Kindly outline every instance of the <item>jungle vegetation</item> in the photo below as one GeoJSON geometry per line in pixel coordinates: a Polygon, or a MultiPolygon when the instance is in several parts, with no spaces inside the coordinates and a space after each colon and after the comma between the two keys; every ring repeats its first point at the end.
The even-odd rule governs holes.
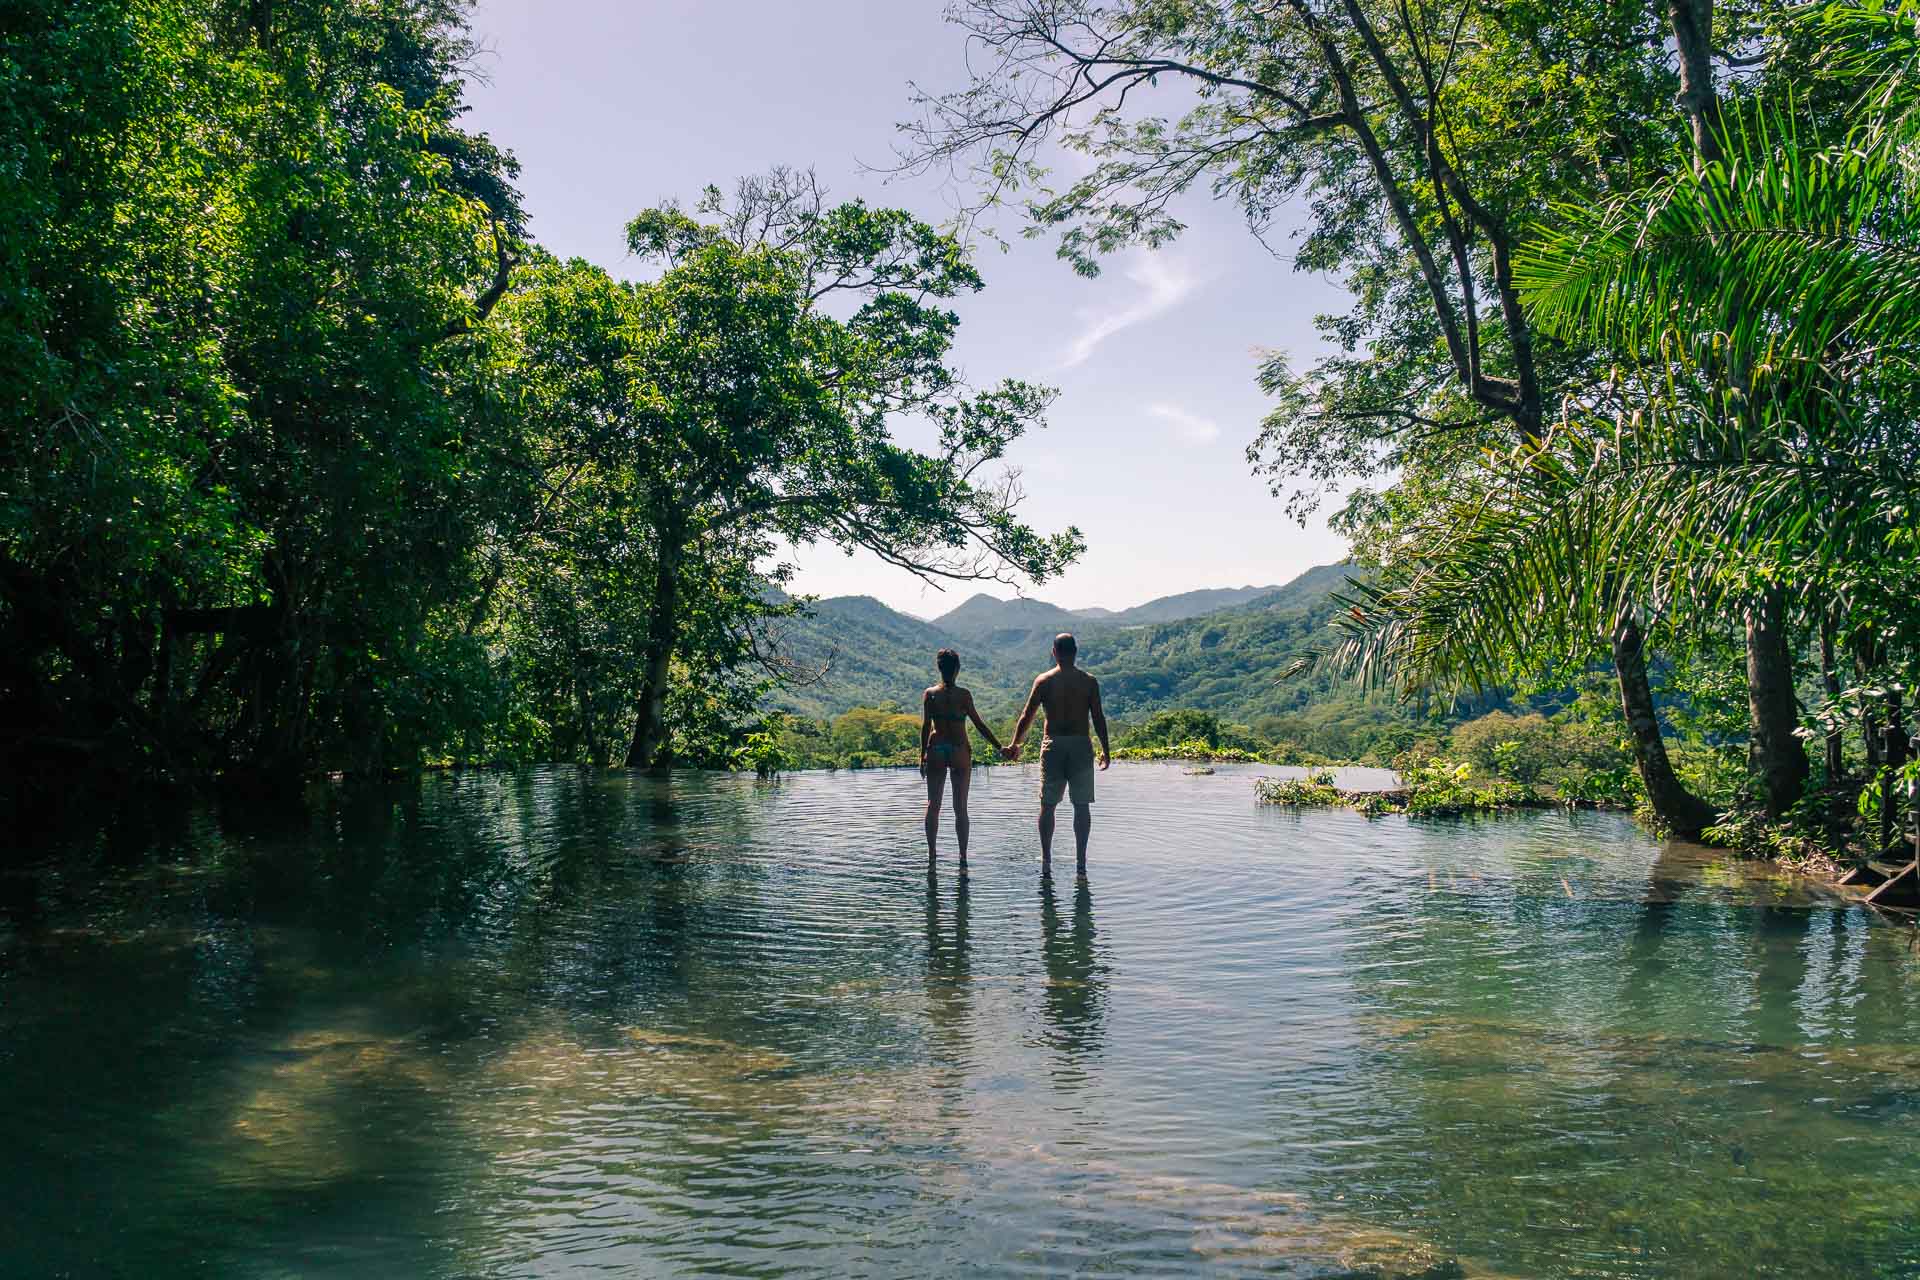
{"type": "Polygon", "coordinates": [[[1609,672],[1648,808],[1686,835],[1739,823],[1746,812],[1862,854],[1893,844],[1911,761],[1908,721],[1919,658],[1911,586],[1917,571],[1913,345],[1920,247],[1913,183],[1916,15],[1913,4],[1598,0],[1567,5],[1346,0],[1168,5],[1149,0],[969,0],[955,12],[971,48],[969,83],[922,92],[905,163],[967,173],[982,217],[1006,209],[1085,273],[1121,247],[1162,245],[1181,233],[1177,201],[1192,191],[1239,203],[1251,234],[1266,236],[1283,210],[1306,210],[1293,264],[1341,277],[1358,305],[1321,323],[1337,354],[1305,368],[1277,353],[1261,373],[1275,405],[1248,458],[1302,514],[1336,484],[1350,490],[1336,521],[1375,573],[1348,590],[1333,639],[1293,668],[1328,667],[1409,692],[1564,684],[1595,670],[1609,672]],[[1707,735],[1690,744],[1745,757],[1712,779],[1676,767],[1673,716],[1654,694],[1663,670],[1682,684],[1707,735]],[[1056,185],[1046,172],[1049,145],[1081,152],[1084,172],[1056,185]]]}
{"type": "Polygon", "coordinates": [[[510,151],[461,124],[471,45],[461,0],[20,0],[0,16],[0,739],[9,778],[296,777],[479,761],[737,765],[810,713],[835,730],[847,708],[797,705],[820,665],[777,548],[830,541],[930,577],[1046,582],[1082,551],[1078,532],[1029,527],[1000,460],[1043,420],[1053,393],[1019,378],[976,387],[951,362],[960,301],[983,286],[967,233],[1001,227],[1052,238],[1075,269],[1180,235],[1179,201],[1200,195],[1237,203],[1254,237],[1304,213],[1291,265],[1341,279],[1355,305],[1320,322],[1334,354],[1310,364],[1276,351],[1259,370],[1273,403],[1247,461],[1303,519],[1336,489],[1357,566],[1302,644],[1292,618],[1246,609],[1113,631],[1105,678],[1133,721],[1188,710],[1249,730],[1249,750],[1379,759],[1491,709],[1569,717],[1625,749],[1646,811],[1679,833],[1768,828],[1869,854],[1894,844],[1915,765],[1908,732],[1919,659],[1914,346],[1920,313],[1915,4],[1678,0],[1279,0],[964,0],[952,7],[969,79],[916,91],[902,165],[957,175],[970,198],[960,226],[829,195],[805,169],[779,169],[633,216],[627,276],[550,255],[531,239],[510,151]],[[1341,696],[1384,731],[1336,744],[1311,717],[1341,696]],[[933,424],[936,447],[902,448],[890,428],[906,417],[933,424]],[[1063,180],[1046,172],[1059,147],[1086,160],[1063,180]],[[1335,689],[1354,676],[1406,699],[1335,689]]]}
{"type": "Polygon", "coordinates": [[[959,298],[983,286],[961,241],[904,211],[832,199],[806,171],[779,168],[684,208],[643,209],[627,227],[636,279],[553,258],[529,238],[511,153],[460,124],[471,45],[460,1],[23,0],[0,15],[0,413],[0,739],[9,778],[306,777],[319,770],[379,771],[441,761],[541,758],[641,765],[724,762],[722,741],[783,669],[768,630],[797,606],[774,602],[785,571],[773,548],[830,540],[930,576],[1045,580],[1079,554],[1078,534],[1028,528],[997,462],[1011,442],[1042,422],[1052,392],[1017,379],[975,388],[949,364],[959,298]],[[937,427],[936,448],[901,448],[888,427],[908,414],[937,427]]]}

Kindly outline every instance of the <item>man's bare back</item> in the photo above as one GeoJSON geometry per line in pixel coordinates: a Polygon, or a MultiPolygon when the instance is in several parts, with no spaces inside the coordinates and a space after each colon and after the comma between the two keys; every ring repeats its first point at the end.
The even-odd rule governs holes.
{"type": "Polygon", "coordinates": [[[1036,678],[1031,697],[1039,703],[1045,715],[1045,735],[1049,737],[1085,736],[1090,733],[1090,713],[1099,696],[1097,680],[1078,668],[1057,666],[1036,678]]]}

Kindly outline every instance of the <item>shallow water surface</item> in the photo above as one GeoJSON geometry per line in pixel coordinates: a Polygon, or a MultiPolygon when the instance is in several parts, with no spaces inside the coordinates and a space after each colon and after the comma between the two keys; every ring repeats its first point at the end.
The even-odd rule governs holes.
{"type": "Polygon", "coordinates": [[[1471,823],[1257,808],[1248,769],[1121,764],[1099,778],[1090,876],[1042,872],[1031,828],[1031,769],[977,774],[971,867],[959,876],[948,846],[929,875],[912,772],[653,778],[562,770],[438,777],[395,791],[340,791],[308,822],[196,814],[178,831],[102,844],[0,882],[0,1276],[1169,1275],[1667,1277],[1920,1275],[1920,966],[1910,932],[1827,895],[1655,844],[1619,817],[1545,813],[1471,823]]]}

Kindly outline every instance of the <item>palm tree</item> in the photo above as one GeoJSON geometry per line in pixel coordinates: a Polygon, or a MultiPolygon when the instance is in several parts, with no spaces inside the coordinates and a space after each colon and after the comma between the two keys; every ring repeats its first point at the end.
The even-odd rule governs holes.
{"type": "MultiPolygon", "coordinates": [[[[1894,620],[1920,562],[1920,540],[1912,534],[1920,453],[1911,424],[1920,396],[1913,346],[1920,333],[1920,135],[1913,91],[1916,5],[1887,10],[1845,4],[1803,20],[1822,49],[1823,86],[1845,88],[1839,112],[1816,110],[1805,95],[1758,99],[1715,115],[1711,146],[1660,184],[1627,197],[1563,208],[1515,261],[1528,316],[1545,333],[1609,350],[1619,364],[1606,406],[1569,403],[1545,435],[1485,461],[1478,483],[1423,514],[1400,542],[1413,552],[1370,586],[1355,585],[1329,658],[1350,670],[1411,685],[1498,683],[1516,670],[1582,662],[1594,637],[1632,617],[1654,627],[1696,627],[1758,600],[1772,610],[1773,682],[1749,624],[1749,686],[1755,729],[1791,735],[1797,721],[1783,621],[1790,592],[1846,578],[1854,631],[1874,625],[1910,651],[1915,619],[1894,620]]],[[[1799,794],[1791,770],[1760,778],[1774,815],[1799,794]]],[[[1796,738],[1757,763],[1806,757],[1796,738]]]]}

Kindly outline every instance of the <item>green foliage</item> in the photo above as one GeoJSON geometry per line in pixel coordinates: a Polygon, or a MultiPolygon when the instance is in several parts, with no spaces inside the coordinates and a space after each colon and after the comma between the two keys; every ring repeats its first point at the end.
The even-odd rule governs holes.
{"type": "Polygon", "coordinates": [[[511,155],[458,126],[472,46],[459,0],[143,0],[135,5],[27,0],[0,20],[0,406],[0,714],[9,759],[96,762],[103,774],[379,770],[454,758],[727,765],[771,683],[807,674],[779,651],[778,624],[796,612],[778,550],[825,540],[934,575],[1046,577],[1079,553],[1077,533],[1037,534],[1013,514],[1020,491],[994,473],[1008,445],[1041,419],[1052,392],[1017,380],[973,389],[950,366],[956,299],[981,287],[959,241],[902,211],[827,201],[810,176],[780,170],[687,213],[664,206],[634,220],[630,243],[663,269],[637,284],[527,245],[511,155]],[[931,427],[932,445],[909,450],[889,434],[903,414],[931,427]]]}
{"type": "Polygon", "coordinates": [[[869,767],[875,764],[917,765],[919,758],[921,720],[919,716],[872,708],[856,708],[841,715],[832,722],[830,734],[833,747],[854,767],[869,767]]]}
{"type": "Polygon", "coordinates": [[[1263,778],[1255,782],[1255,793],[1258,801],[1266,804],[1297,807],[1332,807],[1346,805],[1350,799],[1349,795],[1335,787],[1332,773],[1324,771],[1311,771],[1302,779],[1263,778]]]}
{"type": "MultiPolygon", "coordinates": [[[[898,210],[872,210],[859,201],[831,204],[810,174],[781,170],[740,183],[730,201],[713,189],[691,215],[669,204],[639,214],[627,227],[632,252],[665,268],[656,280],[626,285],[583,263],[542,264],[517,281],[518,299],[502,310],[502,390],[518,402],[530,400],[553,443],[540,454],[565,488],[580,487],[586,521],[607,520],[614,545],[630,550],[635,580],[607,594],[608,601],[646,600],[635,654],[637,724],[624,757],[630,765],[686,756],[665,713],[675,664],[706,677],[758,663],[769,680],[793,674],[766,642],[770,624],[798,611],[775,592],[790,572],[776,550],[826,541],[931,575],[972,577],[1014,572],[1041,582],[1079,554],[1076,531],[1041,537],[1015,518],[1018,489],[987,479],[1009,445],[1042,417],[1053,393],[1018,380],[972,391],[946,363],[959,319],[944,303],[982,285],[957,241],[898,210]],[[905,448],[890,436],[892,422],[909,414],[932,422],[939,442],[930,453],[905,448]]],[[[502,533],[508,544],[557,533],[540,514],[502,533]]]]}
{"type": "Polygon", "coordinates": [[[1605,356],[1605,379],[1569,396],[1560,422],[1473,463],[1450,486],[1393,511],[1399,559],[1381,579],[1350,591],[1331,654],[1342,668],[1411,685],[1484,686],[1587,665],[1599,639],[1625,624],[1643,625],[1709,684],[1743,685],[1739,699],[1723,688],[1698,705],[1741,710],[1741,724],[1706,727],[1674,754],[1681,776],[1706,797],[1737,808],[1754,792],[1780,818],[1808,764],[1794,727],[1794,657],[1822,646],[1827,688],[1884,681],[1889,694],[1858,700],[1851,724],[1875,751],[1905,752],[1903,693],[1920,672],[1911,582],[1920,566],[1909,530],[1919,494],[1911,419],[1920,397],[1910,361],[1886,358],[1920,331],[1914,276],[1920,241],[1913,186],[1913,7],[1841,5],[1800,11],[1768,35],[1822,70],[1813,83],[1773,74],[1700,111],[1696,142],[1663,158],[1664,177],[1562,201],[1516,252],[1514,277],[1530,320],[1544,334],[1605,356]],[[1835,648],[1854,657],[1851,674],[1834,662],[1835,648]]]}
{"type": "Polygon", "coordinates": [[[1554,783],[1554,797],[1564,804],[1636,810],[1644,803],[1644,788],[1637,773],[1629,764],[1619,764],[1608,768],[1570,773],[1554,783]]]}
{"type": "Polygon", "coordinates": [[[417,761],[493,713],[480,650],[445,629],[496,473],[448,391],[466,371],[467,338],[521,230],[511,158],[456,125],[468,43],[455,5],[151,1],[136,5],[28,3],[0,22],[0,115],[10,147],[0,203],[0,396],[8,424],[0,450],[4,717],[24,750],[50,739],[121,769],[332,765],[377,768],[417,761]]]}
{"type": "Polygon", "coordinates": [[[1112,753],[1114,759],[1141,761],[1195,760],[1219,763],[1224,762],[1258,762],[1264,758],[1259,751],[1238,746],[1218,746],[1201,739],[1195,738],[1179,742],[1157,743],[1150,745],[1116,747],[1112,753]]]}
{"type": "Polygon", "coordinates": [[[1186,743],[1194,743],[1204,748],[1211,748],[1221,743],[1222,727],[1217,716],[1209,712],[1190,709],[1156,712],[1144,722],[1123,734],[1119,745],[1129,747],[1147,747],[1186,743]]]}
{"type": "Polygon", "coordinates": [[[1436,758],[1405,773],[1402,779],[1407,789],[1406,811],[1413,816],[1453,816],[1478,812],[1488,812],[1520,806],[1529,800],[1529,792],[1517,783],[1497,780],[1476,785],[1472,782],[1473,768],[1470,762],[1457,762],[1436,758]]]}
{"type": "Polygon", "coordinates": [[[1624,776],[1631,773],[1631,760],[1616,725],[1595,723],[1575,709],[1550,718],[1535,712],[1518,716],[1499,709],[1455,727],[1451,736],[1451,755],[1471,763],[1478,772],[1525,785],[1548,784],[1556,795],[1567,801],[1603,804],[1621,803],[1631,785],[1624,776]]]}
{"type": "Polygon", "coordinates": [[[1553,729],[1544,716],[1534,713],[1518,717],[1504,711],[1493,711],[1484,716],[1456,727],[1451,734],[1453,752],[1483,770],[1491,770],[1500,776],[1524,783],[1535,782],[1558,757],[1553,729]]]}
{"type": "Polygon", "coordinates": [[[1140,759],[1189,758],[1221,760],[1255,760],[1271,746],[1249,726],[1222,722],[1214,712],[1182,708],[1157,712],[1138,725],[1120,733],[1115,752],[1117,758],[1140,759]]]}
{"type": "Polygon", "coordinates": [[[1348,792],[1336,787],[1332,773],[1316,769],[1301,779],[1259,779],[1255,785],[1256,797],[1260,803],[1301,807],[1351,807],[1371,818],[1397,812],[1420,817],[1442,817],[1507,810],[1536,802],[1528,789],[1514,782],[1497,780],[1475,783],[1472,763],[1433,758],[1402,772],[1402,789],[1394,792],[1348,792]]]}
{"type": "Polygon", "coordinates": [[[763,779],[770,779],[794,766],[794,761],[780,745],[779,736],[771,730],[761,730],[745,734],[745,740],[733,752],[731,763],[735,770],[750,770],[763,779]]]}

